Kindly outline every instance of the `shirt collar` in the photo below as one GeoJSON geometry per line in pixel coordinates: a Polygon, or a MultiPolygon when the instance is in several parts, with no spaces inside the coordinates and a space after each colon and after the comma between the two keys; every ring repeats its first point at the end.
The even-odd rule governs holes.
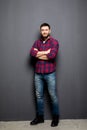
{"type": "Polygon", "coordinates": [[[44,42],[41,38],[40,40],[44,43],[45,43],[53,37],[49,36],[47,40],[44,42]]]}

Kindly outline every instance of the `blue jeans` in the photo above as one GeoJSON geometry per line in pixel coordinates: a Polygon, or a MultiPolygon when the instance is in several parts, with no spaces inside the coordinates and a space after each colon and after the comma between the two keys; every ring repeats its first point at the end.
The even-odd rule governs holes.
{"type": "Polygon", "coordinates": [[[53,73],[47,74],[39,74],[35,73],[35,88],[36,96],[36,100],[37,114],[40,115],[44,115],[44,97],[43,99],[44,91],[43,93],[44,89],[44,84],[45,86],[44,81],[47,83],[47,87],[49,95],[51,100],[52,106],[52,115],[59,115],[59,111],[58,100],[57,95],[56,91],[57,93],[56,86],[56,74],[54,71],[53,73]]]}

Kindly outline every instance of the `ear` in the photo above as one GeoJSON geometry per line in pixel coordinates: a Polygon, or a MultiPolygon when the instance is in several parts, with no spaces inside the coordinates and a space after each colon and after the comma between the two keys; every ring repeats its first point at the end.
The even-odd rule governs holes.
{"type": "Polygon", "coordinates": [[[50,28],[50,32],[51,34],[51,30],[50,28]]]}

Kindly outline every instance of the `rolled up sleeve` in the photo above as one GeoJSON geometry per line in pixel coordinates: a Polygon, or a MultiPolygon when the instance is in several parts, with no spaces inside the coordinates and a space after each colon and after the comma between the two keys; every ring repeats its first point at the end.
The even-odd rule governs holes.
{"type": "Polygon", "coordinates": [[[37,47],[37,43],[35,42],[30,51],[30,55],[34,57],[36,57],[38,50],[34,50],[34,48],[39,49],[37,47]]]}
{"type": "Polygon", "coordinates": [[[55,59],[57,55],[59,47],[59,44],[57,40],[56,43],[55,41],[53,45],[52,45],[50,53],[47,54],[48,59],[55,59]]]}

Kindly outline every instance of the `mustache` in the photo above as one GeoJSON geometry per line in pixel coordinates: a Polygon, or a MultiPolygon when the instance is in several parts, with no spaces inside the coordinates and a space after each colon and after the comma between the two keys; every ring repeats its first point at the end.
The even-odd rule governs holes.
{"type": "Polygon", "coordinates": [[[42,34],[41,35],[41,36],[45,35],[50,36],[50,34],[44,33],[42,34]]]}

